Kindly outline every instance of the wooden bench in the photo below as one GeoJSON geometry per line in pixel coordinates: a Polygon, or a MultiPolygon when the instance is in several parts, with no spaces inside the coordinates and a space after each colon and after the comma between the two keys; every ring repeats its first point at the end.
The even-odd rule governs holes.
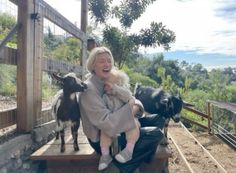
{"type": "MultiPolygon", "coordinates": [[[[60,152],[60,140],[56,140],[54,139],[49,142],[36,151],[31,155],[31,159],[37,161],[46,161],[47,172],[50,173],[69,173],[67,172],[74,173],[101,173],[98,169],[99,156],[95,152],[90,146],[84,134],[79,129],[79,136],[78,140],[80,149],[79,151],[75,152],[73,148],[73,141],[71,135],[67,130],[66,137],[66,151],[63,153],[60,152]]],[[[155,158],[149,165],[144,163],[140,166],[139,170],[136,170],[135,173],[159,173],[168,172],[168,159],[171,155],[167,148],[160,147],[157,151],[155,158]]],[[[119,173],[119,171],[112,163],[103,173],[119,173]]]]}

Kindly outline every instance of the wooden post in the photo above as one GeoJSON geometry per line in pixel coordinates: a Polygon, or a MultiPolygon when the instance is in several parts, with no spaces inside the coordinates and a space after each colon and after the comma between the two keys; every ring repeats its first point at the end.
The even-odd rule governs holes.
{"type": "MultiPolygon", "coordinates": [[[[210,101],[207,101],[207,107],[208,121],[208,133],[211,134],[211,105],[210,101]]],[[[213,119],[212,118],[212,120],[213,120],[213,119]]]]}
{"type": "Polygon", "coordinates": [[[34,128],[36,121],[36,115],[40,105],[40,110],[42,105],[37,103],[41,102],[40,98],[41,94],[41,80],[40,82],[41,76],[41,65],[39,57],[41,57],[36,54],[39,54],[40,47],[37,43],[35,47],[35,42],[38,42],[38,38],[35,38],[35,35],[40,35],[40,32],[37,30],[35,30],[35,22],[36,22],[35,18],[35,14],[34,1],[30,0],[26,0],[22,1],[18,1],[18,22],[21,26],[18,31],[17,46],[17,107],[17,128],[18,132],[28,132],[34,128]],[[35,70],[34,67],[38,67],[35,70]]]}
{"type": "Polygon", "coordinates": [[[88,39],[87,42],[87,50],[90,51],[94,48],[96,47],[96,43],[94,39],[88,39]]]}
{"type": "MultiPolygon", "coordinates": [[[[88,13],[88,0],[81,0],[81,29],[85,34],[86,32],[87,27],[88,13]]],[[[86,40],[82,40],[81,57],[80,62],[81,67],[82,65],[82,78],[84,77],[85,71],[85,66],[87,55],[87,37],[86,40]]]]}
{"type": "Polygon", "coordinates": [[[81,29],[85,34],[86,32],[87,27],[88,13],[88,0],[81,0],[81,29]]]}
{"type": "MultiPolygon", "coordinates": [[[[37,120],[40,116],[40,120],[41,120],[42,100],[42,68],[43,48],[43,17],[42,13],[41,6],[38,0],[34,0],[35,5],[34,12],[34,18],[30,18],[34,21],[34,54],[33,80],[34,83],[32,84],[34,85],[33,90],[34,113],[35,120],[36,122],[34,124],[38,125],[37,120]]],[[[41,123],[41,122],[42,121],[38,122],[41,123]]]]}

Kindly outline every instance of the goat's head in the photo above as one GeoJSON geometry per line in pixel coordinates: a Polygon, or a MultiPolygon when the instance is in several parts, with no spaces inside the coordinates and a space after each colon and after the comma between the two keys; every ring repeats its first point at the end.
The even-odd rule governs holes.
{"type": "Polygon", "coordinates": [[[65,92],[65,91],[69,93],[79,92],[83,92],[86,88],[87,90],[87,85],[78,78],[75,74],[76,73],[69,73],[62,77],[53,73],[53,77],[58,80],[58,81],[62,83],[63,87],[63,91],[65,92]]]}
{"type": "Polygon", "coordinates": [[[183,107],[183,101],[181,97],[179,96],[170,95],[165,98],[166,99],[161,100],[161,103],[165,105],[166,109],[165,110],[165,114],[168,118],[172,118],[175,122],[179,122],[180,120],[181,115],[180,114],[183,107]]]}

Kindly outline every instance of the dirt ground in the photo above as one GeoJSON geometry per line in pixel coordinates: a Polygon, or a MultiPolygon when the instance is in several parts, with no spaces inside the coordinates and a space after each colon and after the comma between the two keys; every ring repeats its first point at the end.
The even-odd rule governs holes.
{"type": "MultiPolygon", "coordinates": [[[[226,144],[220,139],[214,135],[210,135],[206,132],[197,133],[196,131],[191,133],[201,144],[225,170],[226,172],[231,173],[236,173],[236,151],[232,148],[226,144]]],[[[174,142],[176,142],[189,163],[192,167],[194,172],[198,173],[208,173],[225,172],[218,168],[220,167],[212,160],[212,158],[205,154],[205,153],[201,147],[199,152],[199,146],[196,141],[190,142],[190,140],[187,142],[185,141],[186,139],[183,134],[179,135],[176,129],[170,133],[171,135],[176,137],[177,135],[178,140],[174,142]]],[[[172,152],[172,158],[169,159],[169,169],[170,173],[180,173],[191,172],[187,168],[185,163],[178,152],[173,142],[169,138],[169,146],[172,152]]]]}

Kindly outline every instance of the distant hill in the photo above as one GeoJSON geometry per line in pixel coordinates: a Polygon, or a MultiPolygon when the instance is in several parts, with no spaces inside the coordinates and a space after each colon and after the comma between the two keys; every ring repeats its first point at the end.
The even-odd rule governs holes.
{"type": "Polygon", "coordinates": [[[190,64],[202,64],[205,68],[209,70],[215,68],[221,68],[230,67],[235,68],[236,66],[236,56],[230,56],[230,55],[207,53],[209,54],[199,54],[193,51],[171,51],[167,52],[163,52],[149,53],[145,53],[145,56],[149,58],[151,58],[159,54],[163,54],[165,59],[176,60],[177,60],[180,62],[185,61],[190,64]]]}

